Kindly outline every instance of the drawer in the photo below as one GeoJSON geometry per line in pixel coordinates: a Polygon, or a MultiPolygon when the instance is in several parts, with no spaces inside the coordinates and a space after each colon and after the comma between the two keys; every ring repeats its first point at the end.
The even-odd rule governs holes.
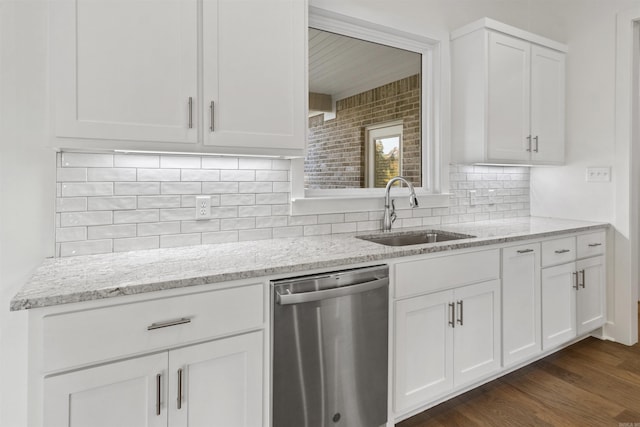
{"type": "Polygon", "coordinates": [[[401,298],[413,295],[485,281],[499,278],[500,271],[500,250],[492,250],[425,259],[397,264],[395,268],[395,298],[401,298]]]}
{"type": "Polygon", "coordinates": [[[48,316],[43,319],[43,365],[46,372],[84,365],[110,359],[162,349],[262,326],[264,318],[263,313],[263,284],[245,286],[152,300],[48,316]],[[181,319],[190,321],[171,326],[152,328],[181,319]]]}
{"type": "Polygon", "coordinates": [[[582,258],[604,254],[606,246],[606,231],[601,231],[599,232],[577,236],[577,257],[582,258]]]}
{"type": "Polygon", "coordinates": [[[576,241],[575,237],[569,237],[542,242],[542,267],[570,262],[574,261],[576,258],[576,241]]]}

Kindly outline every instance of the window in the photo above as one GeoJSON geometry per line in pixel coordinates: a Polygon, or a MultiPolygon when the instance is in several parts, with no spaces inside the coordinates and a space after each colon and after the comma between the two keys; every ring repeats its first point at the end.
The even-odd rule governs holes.
{"type": "Polygon", "coordinates": [[[370,126],[366,128],[367,141],[366,146],[366,161],[365,165],[366,175],[366,186],[369,188],[384,188],[389,179],[399,175],[403,175],[402,160],[403,125],[401,124],[386,124],[370,126]]]}

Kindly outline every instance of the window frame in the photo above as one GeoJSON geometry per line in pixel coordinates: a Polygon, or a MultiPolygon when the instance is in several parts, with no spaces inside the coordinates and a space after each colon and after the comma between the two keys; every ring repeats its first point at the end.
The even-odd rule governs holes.
{"type": "Polygon", "coordinates": [[[365,182],[366,188],[380,188],[375,186],[375,140],[397,137],[399,139],[398,144],[398,167],[399,175],[402,171],[403,161],[403,146],[404,142],[403,131],[403,121],[394,121],[396,122],[379,123],[365,127],[365,182]]]}
{"type": "MultiPolygon", "coordinates": [[[[443,161],[441,137],[442,132],[441,59],[441,44],[438,40],[350,17],[315,7],[309,7],[308,27],[319,29],[415,52],[422,55],[421,78],[422,95],[421,100],[422,178],[421,186],[416,189],[422,207],[437,207],[448,206],[449,196],[441,191],[449,183],[443,171],[447,168],[443,161]]],[[[334,189],[304,189],[304,158],[291,160],[291,215],[367,211],[383,209],[384,188],[334,189]]],[[[406,188],[394,189],[394,194],[409,194],[406,188]]]]}

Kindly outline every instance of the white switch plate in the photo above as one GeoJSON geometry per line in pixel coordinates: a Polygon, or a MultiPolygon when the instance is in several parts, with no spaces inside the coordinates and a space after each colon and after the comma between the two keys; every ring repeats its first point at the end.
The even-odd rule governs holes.
{"type": "Polygon", "coordinates": [[[607,182],[611,181],[611,167],[587,167],[586,172],[586,182],[607,182]]]}
{"type": "Polygon", "coordinates": [[[196,196],[196,220],[210,219],[211,215],[211,200],[210,196],[196,196]]]}

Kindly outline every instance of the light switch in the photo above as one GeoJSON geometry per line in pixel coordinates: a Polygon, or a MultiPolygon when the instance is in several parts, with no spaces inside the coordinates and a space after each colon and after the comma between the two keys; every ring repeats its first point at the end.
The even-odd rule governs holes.
{"type": "Polygon", "coordinates": [[[607,182],[611,181],[611,167],[587,167],[586,172],[586,182],[607,182]]]}

